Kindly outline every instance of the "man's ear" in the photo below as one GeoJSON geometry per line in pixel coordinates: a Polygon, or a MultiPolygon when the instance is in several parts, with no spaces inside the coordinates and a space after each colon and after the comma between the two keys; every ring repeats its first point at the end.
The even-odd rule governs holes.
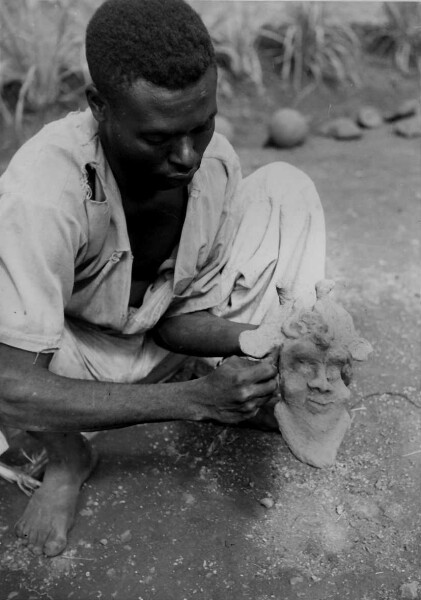
{"type": "Polygon", "coordinates": [[[109,103],[107,99],[101,94],[93,83],[92,83],[87,86],[86,91],[86,96],[87,100],[92,112],[95,119],[98,123],[103,122],[107,118],[107,114],[109,109],[109,103]]]}

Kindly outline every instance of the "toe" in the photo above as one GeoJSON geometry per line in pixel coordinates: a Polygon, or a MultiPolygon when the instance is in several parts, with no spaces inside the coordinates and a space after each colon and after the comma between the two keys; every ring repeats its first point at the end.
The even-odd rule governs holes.
{"type": "Polygon", "coordinates": [[[44,551],[45,555],[52,557],[57,555],[61,553],[65,548],[67,543],[67,539],[60,537],[55,537],[57,538],[47,540],[44,546],[44,551]]]}
{"type": "Polygon", "coordinates": [[[37,544],[28,544],[28,548],[33,554],[38,556],[42,554],[42,546],[41,546],[37,544]]]}
{"type": "Polygon", "coordinates": [[[15,528],[15,533],[18,537],[23,539],[24,540],[26,539],[28,534],[26,530],[25,522],[21,520],[19,520],[16,524],[14,530],[15,528]]]}

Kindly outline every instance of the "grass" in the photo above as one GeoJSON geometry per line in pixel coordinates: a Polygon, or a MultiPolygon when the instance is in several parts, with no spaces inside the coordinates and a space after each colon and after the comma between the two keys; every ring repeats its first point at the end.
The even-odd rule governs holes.
{"type": "Polygon", "coordinates": [[[371,26],[363,27],[362,34],[367,51],[379,56],[392,58],[397,68],[402,72],[408,74],[415,71],[421,72],[421,4],[417,2],[404,2],[383,2],[383,9],[385,17],[385,22],[375,27],[371,26]]]}
{"type": "Polygon", "coordinates": [[[17,130],[21,129],[25,111],[39,112],[58,102],[66,102],[76,97],[87,78],[87,71],[84,55],[84,29],[78,19],[77,0],[58,0],[54,2],[50,0],[2,0],[0,7],[0,27],[2,34],[0,41],[0,87],[2,94],[0,105],[1,116],[9,125],[13,123],[17,130]]]}
{"type": "Polygon", "coordinates": [[[221,6],[209,13],[203,12],[202,17],[211,35],[216,54],[219,71],[219,89],[226,96],[232,95],[231,81],[250,81],[260,93],[263,89],[263,73],[257,47],[257,42],[259,30],[259,26],[253,18],[254,7],[250,6],[247,2],[232,3],[228,10],[226,6],[221,6]]]}
{"type": "Polygon", "coordinates": [[[279,74],[281,80],[290,84],[298,91],[307,83],[312,82],[318,84],[325,82],[340,84],[350,81],[356,84],[360,84],[360,76],[358,66],[358,61],[360,50],[360,41],[351,26],[337,21],[331,16],[327,15],[325,7],[322,2],[302,2],[293,4],[286,19],[282,19],[278,24],[265,25],[262,29],[260,39],[260,45],[272,58],[274,67],[279,74]]]}

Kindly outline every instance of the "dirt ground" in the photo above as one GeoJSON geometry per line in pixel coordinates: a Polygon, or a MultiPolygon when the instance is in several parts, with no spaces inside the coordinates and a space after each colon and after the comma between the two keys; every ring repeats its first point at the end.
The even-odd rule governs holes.
{"type": "MultiPolygon", "coordinates": [[[[362,139],[344,143],[312,135],[304,145],[291,151],[262,148],[266,135],[264,124],[270,111],[280,102],[277,87],[260,99],[235,98],[223,105],[222,113],[231,117],[237,129],[234,141],[246,175],[267,162],[282,160],[300,167],[313,178],[325,208],[328,244],[327,275],[337,281],[337,297],[353,315],[356,326],[375,348],[370,360],[358,367],[352,387],[352,426],[341,447],[335,467],[320,471],[297,461],[278,434],[206,424],[170,423],[139,426],[100,434],[93,440],[101,456],[100,464],[82,492],[77,520],[64,555],[51,559],[32,556],[14,537],[13,524],[23,511],[28,499],[13,485],[0,481],[0,600],[72,599],[163,600],[300,600],[393,600],[416,597],[417,582],[421,591],[421,523],[419,515],[421,468],[420,326],[421,322],[419,275],[421,208],[421,156],[419,139],[407,140],[393,134],[391,124],[365,133],[362,139]],[[269,496],[275,503],[267,509],[259,501],[269,496]]],[[[308,95],[298,106],[312,115],[314,125],[331,115],[352,114],[360,104],[371,101],[384,111],[417,94],[417,83],[379,75],[379,82],[370,89],[308,95]]]]}

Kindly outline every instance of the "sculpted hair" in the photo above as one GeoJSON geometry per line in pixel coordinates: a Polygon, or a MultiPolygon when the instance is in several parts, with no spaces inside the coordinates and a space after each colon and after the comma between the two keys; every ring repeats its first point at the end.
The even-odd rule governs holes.
{"type": "Polygon", "coordinates": [[[88,25],[86,35],[86,55],[91,76],[94,83],[101,92],[111,97],[128,88],[138,79],[143,79],[158,86],[173,90],[182,89],[198,81],[215,62],[215,55],[210,36],[199,15],[183,0],[107,0],[95,12],[88,25]]]}

